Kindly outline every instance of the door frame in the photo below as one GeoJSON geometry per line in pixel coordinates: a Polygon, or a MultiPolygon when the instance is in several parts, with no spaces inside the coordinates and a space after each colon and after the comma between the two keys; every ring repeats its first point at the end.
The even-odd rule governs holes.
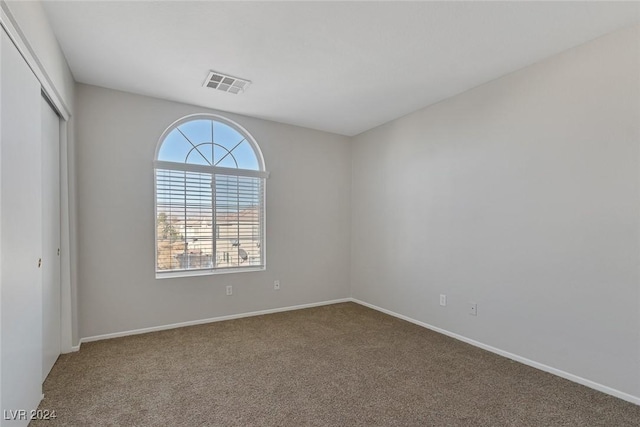
{"type": "Polygon", "coordinates": [[[42,341],[43,364],[42,381],[44,382],[62,351],[62,333],[61,262],[61,228],[62,223],[61,212],[61,205],[60,164],[61,158],[60,154],[61,118],[48,96],[41,90],[41,121],[42,125],[41,134],[42,145],[41,149],[42,157],[42,234],[43,238],[42,247],[42,304],[43,308],[42,341]],[[55,118],[55,135],[56,143],[54,149],[56,156],[46,156],[50,153],[51,148],[46,148],[53,137],[44,125],[46,116],[52,113],[55,118]],[[53,323],[55,327],[52,331],[55,335],[55,359],[53,364],[49,365],[53,354],[51,346],[51,338],[48,333],[52,324],[47,322],[53,318],[44,316],[53,308],[57,324],[53,323]],[[44,173],[50,170],[58,176],[53,182],[58,182],[54,191],[55,199],[49,199],[48,191],[52,189],[47,187],[47,180],[54,178],[44,173]],[[46,210],[45,200],[55,201],[54,206],[57,202],[57,214],[46,210]],[[45,236],[51,237],[51,230],[55,241],[57,233],[57,240],[54,245],[57,249],[57,254],[54,254],[53,247],[46,245],[54,242],[46,240],[45,236]],[[55,157],[55,165],[53,169],[47,169],[44,165],[52,166],[49,162],[55,157]],[[57,297],[55,301],[44,297],[53,290],[53,296],[57,297]],[[57,274],[50,276],[51,268],[57,269],[57,274]],[[54,215],[55,223],[50,222],[50,214],[54,215]],[[51,286],[50,279],[54,279],[54,290],[51,286]],[[53,225],[54,231],[49,229],[48,225],[53,225]]]}
{"type": "Polygon", "coordinates": [[[75,147],[73,138],[71,111],[67,104],[44,68],[24,34],[19,27],[8,6],[5,2],[0,0],[0,25],[6,32],[40,83],[42,91],[49,100],[60,117],[60,184],[61,224],[61,347],[62,354],[79,350],[79,340],[76,322],[77,314],[77,241],[75,185],[75,166],[72,159],[75,159],[75,147]]]}

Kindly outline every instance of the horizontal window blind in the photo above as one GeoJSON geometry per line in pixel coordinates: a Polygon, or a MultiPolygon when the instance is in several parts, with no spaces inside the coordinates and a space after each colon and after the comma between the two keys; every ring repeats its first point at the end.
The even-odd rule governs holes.
{"type": "Polygon", "coordinates": [[[211,172],[193,171],[156,168],[156,273],[181,271],[235,269],[264,266],[264,178],[256,176],[243,176],[240,169],[232,175],[216,173],[213,167],[211,172]]]}
{"type": "Polygon", "coordinates": [[[234,268],[248,266],[262,266],[263,220],[264,216],[262,199],[264,178],[215,174],[215,218],[217,230],[216,239],[216,259],[218,268],[234,268]]]}

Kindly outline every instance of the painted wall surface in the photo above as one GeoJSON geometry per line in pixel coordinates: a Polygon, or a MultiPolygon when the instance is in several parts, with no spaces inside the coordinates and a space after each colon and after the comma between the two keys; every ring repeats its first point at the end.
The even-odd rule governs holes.
{"type": "MultiPolygon", "coordinates": [[[[186,115],[207,112],[201,108],[85,85],[77,85],[77,164],[79,235],[79,314],[80,336],[86,337],[214,317],[349,297],[350,181],[350,148],[347,137],[223,113],[249,131],[261,147],[270,176],[266,189],[266,271],[155,280],[154,247],[154,198],[153,161],[157,143],[164,130],[176,120],[186,115]],[[225,285],[233,285],[233,296],[225,296],[225,285]],[[282,283],[279,292],[272,288],[276,278],[282,283]]],[[[225,93],[211,96],[231,96],[225,93]]]]}
{"type": "Polygon", "coordinates": [[[31,47],[41,66],[70,110],[73,110],[75,82],[62,51],[52,30],[41,2],[37,1],[5,1],[20,30],[31,47]]]}
{"type": "Polygon", "coordinates": [[[635,396],[640,396],[640,284],[638,271],[640,221],[640,29],[636,27],[611,34],[357,136],[352,143],[352,297],[635,396]],[[468,315],[470,301],[478,303],[478,317],[468,315]],[[439,294],[447,294],[448,306],[439,306],[439,294]]]}

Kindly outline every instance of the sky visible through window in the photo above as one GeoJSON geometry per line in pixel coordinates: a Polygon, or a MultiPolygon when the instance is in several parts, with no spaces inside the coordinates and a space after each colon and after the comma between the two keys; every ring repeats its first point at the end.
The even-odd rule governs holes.
{"type": "Polygon", "coordinates": [[[250,142],[235,128],[220,122],[207,118],[188,121],[171,130],[162,142],[156,160],[170,162],[156,168],[156,227],[157,271],[227,268],[239,268],[252,265],[262,265],[263,177],[242,171],[261,171],[258,156],[250,142]],[[236,173],[215,167],[238,169],[236,173]],[[178,167],[177,164],[185,164],[194,166],[178,167]]]}
{"type": "Polygon", "coordinates": [[[186,122],[171,131],[164,140],[158,154],[158,160],[193,164],[206,165],[253,170],[260,170],[257,157],[250,143],[236,130],[225,124],[205,119],[186,122]]]}
{"type": "MultiPolygon", "coordinates": [[[[181,124],[170,132],[163,141],[158,154],[158,160],[209,166],[215,166],[251,170],[260,170],[258,160],[253,148],[246,138],[231,126],[209,119],[198,119],[181,124]]],[[[191,173],[191,179],[187,178],[188,174],[184,175],[186,181],[182,190],[162,191],[158,194],[158,202],[165,207],[173,205],[177,197],[185,197],[189,199],[204,198],[201,203],[196,209],[211,205],[211,193],[207,185],[193,185],[193,175],[200,176],[199,180],[216,181],[216,198],[220,207],[224,206],[228,210],[238,210],[254,206],[259,203],[259,195],[248,189],[256,186],[260,179],[249,177],[238,177],[223,179],[213,179],[212,175],[200,173],[191,173]],[[230,179],[234,182],[235,192],[229,192],[230,179]]],[[[186,210],[187,215],[194,207],[191,202],[186,210]]]]}

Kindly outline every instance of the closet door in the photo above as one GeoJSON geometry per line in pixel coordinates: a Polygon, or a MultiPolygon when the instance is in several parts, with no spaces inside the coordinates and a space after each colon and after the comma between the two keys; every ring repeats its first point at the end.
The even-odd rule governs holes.
{"type": "Polygon", "coordinates": [[[43,337],[43,355],[42,382],[46,378],[61,352],[60,325],[61,327],[60,298],[60,181],[59,151],[60,119],[43,96],[41,100],[42,146],[42,209],[43,229],[42,240],[43,250],[42,257],[43,261],[42,268],[43,337]]]}
{"type": "MultiPolygon", "coordinates": [[[[40,116],[41,88],[36,78],[4,31],[0,30],[0,275],[1,332],[0,353],[0,376],[3,417],[6,411],[35,409],[42,397],[42,280],[39,260],[42,255],[42,196],[41,121],[40,116]]],[[[27,420],[9,421],[2,419],[2,426],[27,425],[27,420]]]]}

